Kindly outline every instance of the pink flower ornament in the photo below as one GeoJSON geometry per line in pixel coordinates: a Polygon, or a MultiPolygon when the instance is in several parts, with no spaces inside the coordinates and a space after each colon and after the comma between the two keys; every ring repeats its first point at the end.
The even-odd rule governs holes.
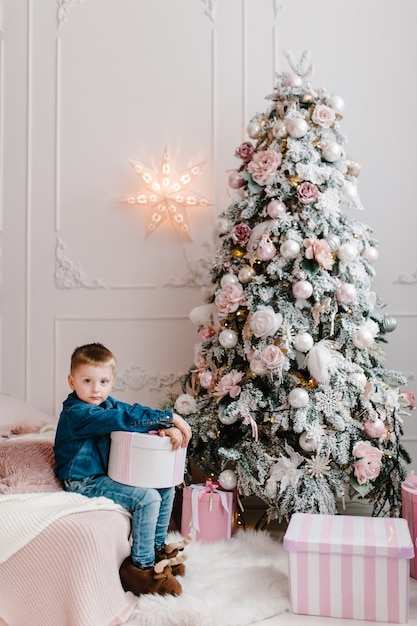
{"type": "Polygon", "coordinates": [[[235,154],[236,157],[242,159],[242,161],[246,163],[250,161],[254,152],[254,147],[252,143],[247,141],[245,142],[244,142],[236,149],[235,154]]]}
{"type": "Polygon", "coordinates": [[[364,484],[377,478],[380,472],[382,461],[382,452],[378,449],[374,447],[367,441],[359,441],[354,447],[352,452],[355,457],[359,457],[359,460],[353,463],[354,473],[359,484],[364,484]]]}
{"type": "Polygon", "coordinates": [[[319,265],[325,269],[330,270],[333,268],[334,261],[329,243],[323,239],[308,239],[308,238],[304,240],[304,245],[306,249],[305,256],[308,259],[314,259],[319,265]]]}
{"type": "Polygon", "coordinates": [[[315,108],[312,115],[312,121],[323,128],[330,128],[334,124],[336,117],[335,111],[331,108],[322,104],[318,104],[315,108]]]}
{"type": "Polygon", "coordinates": [[[319,191],[316,185],[306,181],[299,185],[297,192],[298,197],[299,201],[303,204],[309,204],[317,200],[319,196],[319,191]]]}
{"type": "Polygon", "coordinates": [[[255,153],[252,159],[248,165],[248,170],[252,175],[253,180],[260,185],[264,186],[271,183],[277,170],[281,164],[282,158],[281,153],[271,149],[255,153]]]}
{"type": "Polygon", "coordinates": [[[239,384],[243,377],[243,373],[236,370],[231,370],[228,374],[224,375],[214,389],[213,394],[216,398],[218,402],[224,397],[228,394],[231,398],[235,398],[241,393],[241,388],[239,384]]]}
{"type": "Polygon", "coordinates": [[[220,318],[225,317],[231,313],[235,312],[239,307],[242,302],[243,304],[244,296],[243,287],[241,283],[233,284],[235,283],[230,283],[225,286],[225,288],[219,291],[215,298],[215,303],[218,310],[218,314],[220,318]]]}

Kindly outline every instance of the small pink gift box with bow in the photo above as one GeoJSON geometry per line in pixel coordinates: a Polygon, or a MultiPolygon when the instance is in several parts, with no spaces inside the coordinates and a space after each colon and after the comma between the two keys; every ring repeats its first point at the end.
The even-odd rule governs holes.
{"type": "Polygon", "coordinates": [[[183,495],[181,532],[184,536],[191,533],[195,539],[205,542],[209,542],[231,538],[236,511],[233,492],[222,491],[219,487],[219,483],[208,480],[203,484],[193,484],[184,488],[183,495]]]}
{"type": "Polygon", "coordinates": [[[355,619],[393,623],[407,623],[409,610],[409,566],[414,550],[406,520],[399,518],[389,518],[293,513],[284,538],[284,548],[288,551],[289,563],[290,596],[293,613],[350,619],[355,619]]]}

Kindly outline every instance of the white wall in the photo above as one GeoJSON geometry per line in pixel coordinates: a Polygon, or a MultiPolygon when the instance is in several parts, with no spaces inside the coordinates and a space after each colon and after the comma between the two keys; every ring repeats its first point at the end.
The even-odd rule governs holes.
{"type": "MultiPolygon", "coordinates": [[[[104,341],[118,355],[118,398],[155,405],[167,394],[168,385],[192,364],[195,331],[188,319],[189,310],[202,299],[199,288],[191,285],[198,260],[205,256],[216,215],[230,202],[226,171],[238,166],[233,150],[246,137],[245,128],[253,114],[266,108],[265,96],[272,91],[275,71],[289,69],[283,51],[292,50],[297,56],[309,48],[315,67],[313,83],[343,97],[346,103],[343,125],[351,158],[361,163],[360,194],[366,210],[356,217],[372,226],[380,243],[375,288],[399,324],[387,347],[387,365],[405,372],[417,394],[415,375],[417,263],[415,240],[414,171],[417,126],[415,120],[417,45],[414,30],[417,14],[416,0],[103,0],[0,0],[0,107],[1,351],[1,391],[24,398],[43,410],[57,413],[67,390],[66,378],[70,354],[75,346],[91,341],[104,341]],[[177,173],[200,162],[207,164],[190,188],[213,205],[187,209],[191,240],[186,242],[168,219],[147,238],[148,210],[122,202],[127,196],[142,192],[145,186],[128,161],[132,157],[157,172],[166,145],[177,173]]],[[[417,461],[417,428],[414,416],[406,421],[406,445],[417,461]]]]}

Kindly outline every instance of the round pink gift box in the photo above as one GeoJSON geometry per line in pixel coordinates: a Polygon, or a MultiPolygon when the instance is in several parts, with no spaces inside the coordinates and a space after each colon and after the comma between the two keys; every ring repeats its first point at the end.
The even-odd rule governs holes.
{"type": "Polygon", "coordinates": [[[150,488],[163,488],[175,486],[183,482],[186,458],[186,448],[180,448],[172,451],[171,440],[168,436],[161,437],[157,434],[140,433],[134,432],[115,431],[111,433],[111,441],[108,470],[108,476],[115,481],[129,485],[150,488]]]}

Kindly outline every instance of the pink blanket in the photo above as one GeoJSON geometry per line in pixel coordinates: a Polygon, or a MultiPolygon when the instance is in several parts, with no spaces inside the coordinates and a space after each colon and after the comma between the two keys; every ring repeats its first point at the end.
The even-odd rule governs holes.
{"type": "Polygon", "coordinates": [[[26,626],[30,624],[42,626],[115,626],[127,620],[136,605],[137,599],[133,594],[124,592],[120,582],[118,571],[121,563],[130,552],[129,536],[131,519],[117,511],[89,511],[68,515],[56,520],[25,546],[0,565],[0,618],[9,626],[26,626]]]}

